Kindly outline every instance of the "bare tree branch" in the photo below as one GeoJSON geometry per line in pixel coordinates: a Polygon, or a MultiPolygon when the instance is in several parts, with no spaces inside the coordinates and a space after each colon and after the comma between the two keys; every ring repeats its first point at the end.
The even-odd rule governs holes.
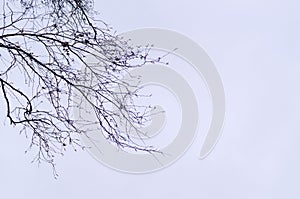
{"type": "Polygon", "coordinates": [[[150,146],[142,146],[135,143],[131,138],[129,130],[139,131],[138,126],[144,123],[147,119],[150,107],[146,107],[142,115],[137,110],[138,106],[134,104],[132,98],[138,95],[139,87],[123,80],[124,74],[130,73],[130,68],[139,67],[149,62],[158,62],[160,58],[156,60],[150,59],[148,55],[151,46],[141,47],[131,46],[124,40],[113,33],[110,27],[102,21],[93,18],[96,14],[93,9],[93,2],[88,0],[23,0],[19,1],[3,1],[0,28],[0,58],[2,62],[0,70],[0,81],[1,89],[7,111],[6,115],[12,125],[19,125],[23,127],[22,132],[31,135],[30,148],[35,147],[38,151],[35,161],[46,161],[54,167],[55,154],[62,154],[68,145],[75,147],[85,147],[80,144],[79,136],[87,133],[85,127],[93,123],[97,123],[100,129],[107,139],[121,148],[130,148],[151,153],[158,151],[150,146]],[[74,108],[79,108],[84,100],[90,104],[98,121],[87,121],[83,118],[75,118],[72,112],[74,108]],[[120,122],[126,125],[125,131],[117,126],[120,122]],[[94,60],[93,64],[85,62],[87,57],[94,60]],[[118,111],[110,110],[107,105],[115,107],[118,111]],[[86,66],[86,71],[80,70],[82,66],[86,66]],[[21,74],[23,78],[23,84],[19,78],[21,74]]]}

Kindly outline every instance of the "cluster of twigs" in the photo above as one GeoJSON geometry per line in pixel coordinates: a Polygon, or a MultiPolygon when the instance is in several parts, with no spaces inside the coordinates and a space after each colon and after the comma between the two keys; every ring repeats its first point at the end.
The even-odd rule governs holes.
{"type": "Polygon", "coordinates": [[[37,148],[36,162],[45,161],[54,166],[54,159],[56,154],[61,154],[69,144],[75,148],[84,146],[80,143],[79,136],[87,133],[87,125],[97,122],[99,128],[109,141],[122,148],[127,147],[148,152],[155,152],[154,148],[137,144],[131,139],[129,131],[134,130],[138,131],[137,125],[142,125],[146,120],[148,111],[144,111],[142,115],[131,99],[138,95],[138,86],[129,84],[123,80],[124,74],[130,73],[130,68],[139,67],[149,62],[156,62],[148,57],[149,47],[143,48],[130,46],[126,41],[116,35],[104,22],[96,20],[91,1],[87,0],[23,0],[19,1],[3,1],[0,28],[0,57],[2,61],[0,71],[0,87],[5,104],[7,117],[12,125],[23,126],[22,130],[31,140],[30,148],[37,148]],[[88,101],[98,121],[89,121],[79,116],[75,117],[73,113],[74,108],[86,111],[81,106],[82,101],[88,101]],[[119,128],[120,121],[126,124],[127,128],[119,128]],[[93,63],[87,63],[89,59],[93,63]]]}

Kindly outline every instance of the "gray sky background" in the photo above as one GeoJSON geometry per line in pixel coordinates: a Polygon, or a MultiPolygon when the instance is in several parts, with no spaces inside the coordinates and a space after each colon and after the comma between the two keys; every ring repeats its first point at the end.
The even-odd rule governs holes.
{"type": "MultiPolygon", "coordinates": [[[[166,169],[151,174],[136,175],[121,173],[106,167],[96,161],[86,152],[69,152],[57,161],[60,176],[58,180],[54,180],[50,169],[47,164],[37,168],[36,164],[30,164],[32,154],[24,155],[24,151],[28,145],[28,140],[18,134],[18,130],[3,124],[5,114],[0,115],[1,126],[0,141],[0,198],[27,198],[34,199],[71,198],[75,199],[86,198],[133,198],[137,197],[145,199],[160,198],[204,198],[213,199],[228,198],[233,199],[246,198],[267,199],[265,198],[279,199],[283,198],[296,199],[300,197],[299,181],[300,175],[300,104],[300,57],[299,1],[294,0],[229,0],[225,1],[215,0],[208,1],[196,0],[164,0],[140,1],[136,0],[120,1],[113,0],[107,1],[97,0],[96,6],[104,20],[110,24],[119,32],[146,27],[155,27],[171,29],[186,35],[202,46],[215,63],[223,80],[227,103],[226,121],[222,137],[211,154],[205,160],[198,160],[203,135],[198,135],[191,147],[181,159],[166,169]]],[[[0,112],[4,113],[4,107],[0,105],[0,112]]]]}

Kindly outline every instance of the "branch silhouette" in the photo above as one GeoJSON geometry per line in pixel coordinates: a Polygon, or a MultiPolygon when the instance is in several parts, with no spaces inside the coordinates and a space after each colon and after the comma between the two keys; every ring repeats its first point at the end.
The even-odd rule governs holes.
{"type": "MultiPolygon", "coordinates": [[[[67,146],[72,146],[76,151],[76,148],[84,148],[80,142],[80,135],[87,135],[87,126],[97,123],[99,129],[109,141],[121,148],[130,148],[151,153],[158,151],[150,146],[136,144],[130,136],[130,131],[140,132],[138,127],[147,121],[151,107],[145,106],[142,114],[138,111],[141,107],[134,104],[132,98],[138,96],[139,88],[138,84],[131,84],[123,80],[124,74],[130,74],[130,69],[142,66],[150,62],[160,62],[161,58],[153,59],[149,58],[149,53],[151,46],[138,47],[129,45],[128,42],[116,35],[113,31],[105,22],[96,19],[97,15],[93,8],[93,2],[88,0],[23,0],[19,1],[3,1],[0,26],[0,58],[1,62],[0,77],[1,89],[6,108],[6,115],[11,125],[22,127],[21,132],[30,138],[30,149],[34,148],[38,150],[34,160],[38,162],[44,161],[50,163],[55,170],[55,156],[63,153],[67,146]],[[89,103],[98,121],[88,121],[81,117],[74,117],[73,110],[75,108],[85,111],[80,105],[85,101],[89,103]],[[126,128],[119,128],[120,121],[126,128]],[[93,60],[93,63],[87,63],[86,59],[93,60]],[[80,70],[83,65],[86,70],[80,70]],[[113,109],[107,107],[115,107],[117,111],[113,109]]],[[[130,76],[133,82],[137,82],[139,77],[130,76]]]]}

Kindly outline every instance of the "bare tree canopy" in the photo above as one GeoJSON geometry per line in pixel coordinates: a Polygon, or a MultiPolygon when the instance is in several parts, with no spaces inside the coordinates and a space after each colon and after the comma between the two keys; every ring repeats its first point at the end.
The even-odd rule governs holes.
{"type": "Polygon", "coordinates": [[[89,0],[33,0],[3,1],[0,21],[0,58],[1,62],[0,75],[0,90],[5,103],[6,114],[10,124],[23,127],[21,132],[26,134],[31,140],[30,148],[37,149],[36,161],[46,161],[54,166],[54,159],[56,154],[61,154],[67,146],[82,147],[78,135],[86,134],[86,128],[81,128],[93,122],[97,122],[102,133],[113,143],[122,148],[126,147],[151,152],[157,151],[151,147],[135,144],[127,131],[118,127],[118,121],[123,121],[130,129],[139,130],[135,127],[144,123],[147,119],[148,107],[144,107],[145,111],[142,115],[137,109],[131,98],[138,95],[138,89],[128,89],[134,87],[121,79],[132,68],[141,66],[148,62],[155,62],[159,60],[151,60],[148,55],[150,47],[143,48],[130,46],[127,42],[115,35],[110,27],[100,20],[96,19],[97,15],[93,8],[93,2],[89,0]],[[98,121],[86,121],[82,118],[74,118],[73,107],[80,108],[79,99],[87,100],[93,109],[98,121]],[[85,61],[87,56],[96,61],[93,66],[85,61]],[[118,109],[117,113],[105,107],[106,103],[118,109]],[[80,70],[81,66],[86,66],[86,71],[80,70]],[[115,89],[122,87],[122,92],[115,89]]]}

